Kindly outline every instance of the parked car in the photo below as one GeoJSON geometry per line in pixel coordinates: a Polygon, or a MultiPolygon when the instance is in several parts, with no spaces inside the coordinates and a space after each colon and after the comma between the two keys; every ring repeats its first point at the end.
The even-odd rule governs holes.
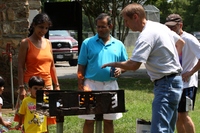
{"type": "Polygon", "coordinates": [[[199,41],[200,43],[200,31],[198,32],[193,32],[193,34],[199,41]]]}
{"type": "Polygon", "coordinates": [[[78,41],[73,38],[67,30],[49,30],[49,40],[50,40],[52,44],[52,48],[53,52],[54,61],[56,64],[56,61],[67,61],[69,62],[70,66],[75,66],[77,65],[78,53],[78,41]]]}

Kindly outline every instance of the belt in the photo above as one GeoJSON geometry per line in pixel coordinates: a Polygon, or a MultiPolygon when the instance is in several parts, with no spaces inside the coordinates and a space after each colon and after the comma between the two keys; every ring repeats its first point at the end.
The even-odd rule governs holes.
{"type": "Polygon", "coordinates": [[[159,80],[161,80],[165,78],[169,78],[177,76],[180,76],[182,74],[178,73],[172,73],[172,74],[165,76],[162,77],[162,78],[155,80],[155,82],[159,80]]]}

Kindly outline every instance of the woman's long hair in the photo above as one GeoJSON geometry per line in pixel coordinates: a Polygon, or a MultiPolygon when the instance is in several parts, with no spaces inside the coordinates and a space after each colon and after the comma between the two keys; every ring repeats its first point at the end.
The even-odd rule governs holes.
{"type": "Polygon", "coordinates": [[[52,26],[52,23],[49,17],[46,13],[41,13],[39,14],[38,14],[34,17],[29,29],[29,33],[28,37],[32,35],[34,31],[34,26],[39,25],[37,24],[41,24],[46,22],[50,25],[48,26],[52,26]]]}

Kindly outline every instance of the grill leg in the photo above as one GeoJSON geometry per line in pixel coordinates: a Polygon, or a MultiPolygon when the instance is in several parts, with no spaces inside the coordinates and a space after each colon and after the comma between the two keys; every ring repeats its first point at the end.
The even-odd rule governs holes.
{"type": "Polygon", "coordinates": [[[56,133],[63,133],[63,128],[64,116],[56,116],[57,128],[56,127],[57,131],[56,133]]]}
{"type": "Polygon", "coordinates": [[[103,118],[103,114],[97,114],[95,115],[96,125],[96,133],[102,133],[102,124],[103,118]]]}

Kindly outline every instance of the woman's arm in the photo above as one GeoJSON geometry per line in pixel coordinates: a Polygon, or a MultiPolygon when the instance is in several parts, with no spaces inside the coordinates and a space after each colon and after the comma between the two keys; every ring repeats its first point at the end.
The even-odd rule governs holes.
{"type": "MultiPolygon", "coordinates": [[[[54,89],[56,90],[60,90],[60,87],[59,82],[57,76],[56,70],[54,62],[54,61],[52,58],[52,62],[50,67],[52,67],[50,69],[51,77],[53,81],[54,85],[54,89]]],[[[53,57],[52,46],[52,45],[50,41],[49,42],[50,46],[51,44],[50,48],[51,46],[51,51],[52,57],[53,57]]]]}
{"type": "Polygon", "coordinates": [[[24,77],[25,63],[27,54],[28,46],[28,41],[25,39],[23,39],[20,44],[20,47],[18,55],[18,79],[19,91],[20,99],[22,100],[25,96],[26,92],[24,86],[24,77]]]}
{"type": "Polygon", "coordinates": [[[57,76],[54,62],[52,62],[51,69],[51,75],[54,85],[54,89],[56,90],[60,90],[60,87],[59,82],[57,76]]]}

